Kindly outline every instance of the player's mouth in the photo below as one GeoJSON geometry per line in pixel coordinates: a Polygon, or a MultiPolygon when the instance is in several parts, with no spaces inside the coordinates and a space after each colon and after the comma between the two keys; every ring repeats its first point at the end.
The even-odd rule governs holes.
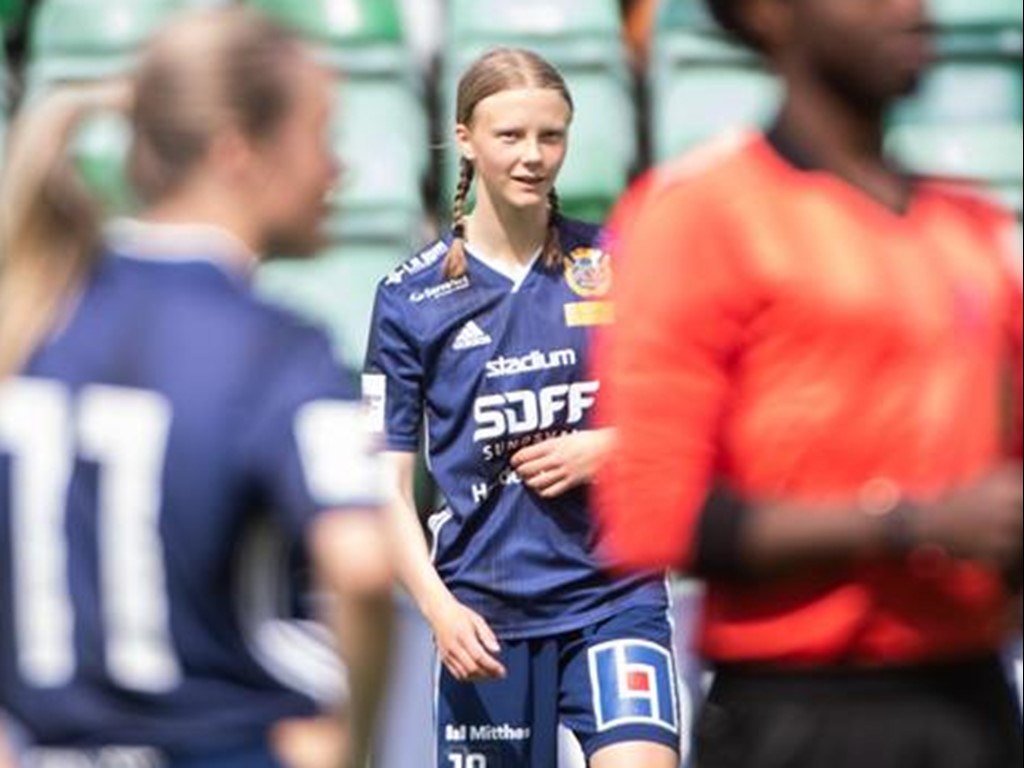
{"type": "Polygon", "coordinates": [[[512,180],[519,184],[532,188],[536,188],[544,184],[546,180],[546,177],[518,176],[513,176],[512,180]]]}

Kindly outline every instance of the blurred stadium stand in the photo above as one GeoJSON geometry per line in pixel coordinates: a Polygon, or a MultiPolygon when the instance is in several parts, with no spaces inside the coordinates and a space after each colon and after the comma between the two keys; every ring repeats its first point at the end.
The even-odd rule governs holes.
{"type": "Polygon", "coordinates": [[[764,69],[753,54],[732,42],[709,16],[703,4],[694,0],[663,0],[651,43],[647,78],[650,105],[649,124],[653,160],[660,163],[689,149],[717,133],[737,127],[762,126],[772,118],[778,107],[780,92],[776,79],[764,69]]]}
{"type": "Polygon", "coordinates": [[[55,84],[95,79],[124,73],[131,67],[138,48],[175,12],[185,4],[179,0],[43,0],[38,6],[32,20],[30,38],[30,51],[26,74],[26,92],[33,94],[55,84]]]}
{"type": "Polygon", "coordinates": [[[304,34],[313,43],[320,58],[344,80],[339,88],[339,112],[334,131],[335,145],[344,168],[338,194],[334,197],[328,227],[332,243],[345,242],[340,254],[335,244],[313,261],[270,263],[261,271],[260,286],[270,296],[326,324],[343,359],[355,368],[361,368],[376,282],[394,265],[405,258],[423,236],[426,211],[423,192],[429,167],[429,123],[425,97],[425,84],[407,41],[396,0],[248,0],[253,5],[304,34]]]}
{"type": "MultiPolygon", "coordinates": [[[[8,102],[10,89],[10,84],[6,56],[4,49],[0,47],[0,168],[4,167],[3,166],[9,108],[8,102]]],[[[3,26],[0,22],[0,38],[3,38],[3,26]]]]}
{"type": "Polygon", "coordinates": [[[910,169],[919,172],[980,181],[991,186],[1007,205],[1021,215],[1024,155],[1022,48],[1022,5],[1012,0],[931,0],[940,32],[938,38],[938,60],[918,93],[893,112],[887,139],[888,146],[910,169]]]}

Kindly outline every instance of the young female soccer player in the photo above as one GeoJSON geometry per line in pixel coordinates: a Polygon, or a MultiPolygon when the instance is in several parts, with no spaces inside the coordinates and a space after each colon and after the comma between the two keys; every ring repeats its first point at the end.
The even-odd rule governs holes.
{"type": "Polygon", "coordinates": [[[498,49],[483,56],[467,69],[458,86],[456,139],[461,158],[451,233],[394,271],[378,288],[363,392],[376,405],[389,452],[397,466],[403,513],[395,519],[404,581],[433,629],[441,662],[437,715],[438,765],[469,768],[554,767],[557,722],[575,731],[593,768],[619,766],[676,767],[678,738],[675,676],[663,579],[656,576],[609,579],[594,562],[587,485],[613,436],[591,428],[591,412],[602,387],[586,370],[591,331],[610,319],[610,270],[595,227],[561,216],[554,184],[567,150],[573,103],[561,75],[539,56],[524,50],[498,49]],[[414,457],[424,425],[431,470],[448,504],[429,521],[434,538],[428,553],[412,501],[414,457]],[[466,211],[474,180],[476,205],[466,211]]]}
{"type": "Polygon", "coordinates": [[[17,130],[4,184],[0,286],[0,705],[24,726],[35,748],[27,764],[146,768],[281,768],[268,743],[274,724],[316,713],[314,693],[280,665],[282,651],[251,630],[274,615],[277,561],[264,557],[269,526],[289,543],[307,543],[336,599],[340,645],[350,663],[353,765],[364,766],[369,717],[386,660],[390,570],[377,506],[383,495],[345,376],[335,365],[325,336],[254,298],[248,280],[260,254],[275,245],[297,254],[313,248],[324,194],[337,174],[327,143],[331,84],[292,35],[238,7],[196,15],[166,28],[146,53],[124,99],[113,91],[56,93],[27,115],[17,130]],[[129,169],[147,212],[101,237],[93,202],[74,173],[67,146],[79,122],[95,108],[125,106],[134,132],[129,169]]]}

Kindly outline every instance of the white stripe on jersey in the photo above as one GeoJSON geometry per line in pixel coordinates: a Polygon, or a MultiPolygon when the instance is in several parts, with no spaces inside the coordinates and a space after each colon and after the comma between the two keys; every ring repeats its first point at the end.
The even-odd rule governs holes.
{"type": "Polygon", "coordinates": [[[287,552],[283,538],[268,520],[253,527],[240,548],[239,568],[237,573],[239,616],[245,642],[254,660],[271,676],[287,687],[311,697],[326,708],[346,700],[348,693],[347,674],[334,649],[331,635],[327,628],[315,621],[287,619],[287,552]]]}

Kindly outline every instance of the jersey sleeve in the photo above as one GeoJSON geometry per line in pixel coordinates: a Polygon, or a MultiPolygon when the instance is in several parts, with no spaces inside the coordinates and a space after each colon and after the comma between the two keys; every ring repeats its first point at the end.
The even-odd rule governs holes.
{"type": "Polygon", "coordinates": [[[249,418],[243,450],[246,472],[290,532],[300,536],[317,515],[328,510],[376,508],[386,501],[385,469],[369,427],[365,408],[357,396],[354,378],[337,364],[326,336],[308,329],[287,340],[258,402],[249,418]]]}
{"type": "Polygon", "coordinates": [[[418,346],[407,316],[402,312],[403,304],[402,297],[384,283],[377,289],[363,378],[363,393],[372,414],[372,428],[383,436],[383,446],[390,451],[415,452],[419,444],[423,414],[423,368],[418,346]]]}
{"type": "Polygon", "coordinates": [[[731,392],[730,369],[738,353],[755,302],[749,282],[730,242],[731,228],[716,221],[715,211],[687,192],[675,187],[638,196],[633,211],[619,211],[617,253],[616,320],[598,351],[597,369],[605,394],[602,419],[618,428],[615,455],[604,465],[596,486],[602,546],[613,566],[632,568],[689,568],[692,564],[701,513],[715,475],[721,425],[726,417],[731,392]]]}

